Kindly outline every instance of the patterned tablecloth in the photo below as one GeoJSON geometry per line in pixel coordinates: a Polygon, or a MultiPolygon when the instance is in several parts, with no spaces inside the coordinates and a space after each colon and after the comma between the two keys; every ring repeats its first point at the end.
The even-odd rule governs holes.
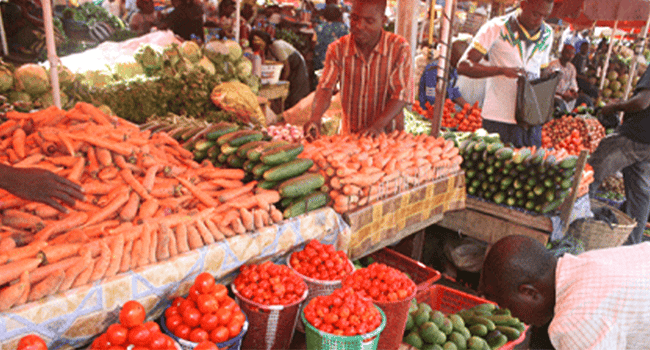
{"type": "Polygon", "coordinates": [[[0,315],[0,350],[15,348],[19,339],[26,334],[37,334],[46,340],[49,349],[69,349],[87,344],[96,335],[106,330],[109,325],[117,322],[120,308],[127,300],[137,300],[145,306],[149,320],[156,318],[163,312],[167,299],[187,293],[196,275],[207,270],[223,283],[230,283],[240,265],[268,259],[281,259],[289,252],[305,244],[307,240],[316,239],[324,243],[333,244],[340,250],[347,251],[351,234],[350,228],[341,217],[330,208],[325,208],[248,235],[236,236],[157,264],[118,275],[112,278],[46,298],[40,301],[20,306],[0,315]]]}

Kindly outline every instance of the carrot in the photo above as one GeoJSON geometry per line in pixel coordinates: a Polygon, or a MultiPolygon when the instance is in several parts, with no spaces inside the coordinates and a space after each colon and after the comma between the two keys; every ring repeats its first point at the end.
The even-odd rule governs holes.
{"type": "Polygon", "coordinates": [[[35,240],[46,241],[52,236],[63,232],[80,226],[85,223],[88,225],[92,223],[89,220],[89,216],[86,212],[78,211],[76,212],[72,212],[63,219],[49,224],[43,229],[38,232],[35,237],[35,240]]]}
{"type": "Polygon", "coordinates": [[[175,256],[178,255],[178,250],[175,233],[172,229],[167,226],[164,226],[169,230],[168,235],[169,240],[168,241],[168,245],[167,249],[169,252],[169,256],[170,258],[175,256]]]}
{"type": "Polygon", "coordinates": [[[111,153],[108,149],[104,148],[97,147],[96,153],[97,159],[99,164],[105,167],[109,167],[113,165],[113,162],[111,153]]]}
{"type": "Polygon", "coordinates": [[[281,222],[284,218],[283,213],[273,206],[272,205],[271,212],[271,219],[276,223],[277,223],[281,222]]]}
{"type": "Polygon", "coordinates": [[[59,289],[65,278],[65,272],[62,270],[58,270],[49,275],[45,279],[38,283],[32,286],[28,297],[28,301],[34,301],[39,300],[49,295],[56,293],[59,289]]]}
{"type": "Polygon", "coordinates": [[[139,168],[139,167],[134,164],[126,162],[125,158],[121,155],[116,155],[113,157],[117,167],[121,169],[128,169],[133,172],[138,173],[142,173],[142,169],[139,168]]]}
{"type": "Polygon", "coordinates": [[[219,168],[215,168],[213,171],[209,172],[204,175],[206,178],[215,179],[219,178],[221,179],[238,180],[242,180],[245,176],[245,172],[241,169],[233,169],[219,168]]]}
{"type": "Polygon", "coordinates": [[[50,219],[58,216],[60,213],[58,210],[48,205],[42,204],[37,207],[34,211],[35,215],[43,219],[50,219]]]}
{"type": "Polygon", "coordinates": [[[36,257],[38,252],[48,245],[47,242],[41,241],[36,241],[24,246],[15,248],[4,253],[9,257],[9,261],[17,261],[23,259],[36,257]]]}
{"type": "Polygon", "coordinates": [[[77,109],[83,113],[89,116],[93,120],[99,124],[104,125],[112,125],[108,119],[105,114],[100,111],[99,109],[88,103],[84,102],[79,102],[75,105],[75,109],[77,109]]]}
{"type": "Polygon", "coordinates": [[[142,184],[136,180],[131,171],[131,170],[127,168],[123,168],[120,172],[120,174],[127,184],[144,199],[148,199],[152,198],[148,191],[144,188],[142,184]]]}
{"type": "Polygon", "coordinates": [[[133,221],[137,213],[140,202],[140,197],[134,190],[130,195],[128,200],[119,213],[119,217],[124,221],[133,221]]]}
{"type": "Polygon", "coordinates": [[[229,189],[224,191],[219,197],[219,201],[223,202],[222,203],[246,193],[251,191],[257,184],[257,181],[252,181],[247,184],[239,188],[229,189]]]}
{"type": "MultiPolygon", "coordinates": [[[[131,258],[133,246],[133,240],[127,240],[125,243],[124,249],[120,266],[119,272],[124,272],[128,271],[131,267],[132,266],[131,258]]],[[[134,264],[133,264],[134,267],[136,265],[134,264]]]]}
{"type": "Polygon", "coordinates": [[[254,223],[256,228],[259,229],[263,228],[265,226],[262,214],[262,210],[255,210],[254,212],[253,210],[254,223]]]}
{"type": "Polygon", "coordinates": [[[82,176],[85,169],[85,159],[80,157],[75,164],[71,170],[67,177],[70,180],[74,182],[80,182],[82,176]]]}
{"type": "Polygon", "coordinates": [[[93,145],[97,147],[104,148],[113,152],[120,155],[126,156],[130,156],[135,150],[133,146],[125,143],[121,143],[110,141],[92,135],[74,134],[69,135],[74,139],[86,142],[93,145]]]}
{"type": "Polygon", "coordinates": [[[158,200],[154,198],[147,200],[141,204],[139,210],[138,215],[140,219],[145,220],[153,217],[153,216],[158,209],[160,205],[158,200]]]}
{"type": "Polygon", "coordinates": [[[12,135],[16,129],[20,128],[20,127],[19,123],[14,120],[7,120],[7,121],[1,124],[0,125],[0,137],[3,137],[8,135],[12,135]]]}
{"type": "MultiPolygon", "coordinates": [[[[143,246],[143,241],[140,239],[138,239],[134,241],[133,246],[131,253],[131,268],[142,267],[142,261],[141,256],[145,253],[146,249],[147,248],[143,246]]],[[[155,253],[155,248],[154,251],[155,253]]]]}
{"type": "Polygon", "coordinates": [[[3,237],[0,241],[0,253],[6,252],[16,248],[16,244],[15,240],[11,237],[3,237]]]}
{"type": "Polygon", "coordinates": [[[237,219],[233,220],[231,224],[232,224],[233,231],[237,234],[243,234],[247,231],[246,230],[244,227],[240,218],[235,218],[237,219]]]}
{"type": "Polygon", "coordinates": [[[254,229],[254,221],[253,214],[245,208],[240,208],[240,213],[244,227],[249,231],[253,231],[254,229]]]}
{"type": "Polygon", "coordinates": [[[191,250],[198,249],[202,247],[203,247],[203,242],[201,238],[201,236],[197,229],[193,224],[189,224],[188,226],[187,224],[187,233],[189,246],[191,250]]]}
{"type": "Polygon", "coordinates": [[[122,257],[124,253],[124,246],[125,242],[124,235],[120,234],[115,237],[112,241],[110,247],[111,253],[110,262],[106,271],[105,277],[115,276],[118,272],[120,268],[122,257]]]}
{"type": "Polygon", "coordinates": [[[21,128],[17,128],[13,133],[12,140],[12,146],[17,155],[20,159],[24,159],[25,157],[25,141],[26,135],[25,131],[21,128]]]}
{"type": "Polygon", "coordinates": [[[100,244],[101,254],[95,264],[91,275],[88,281],[93,282],[99,280],[105,275],[111,260],[111,250],[105,241],[101,239],[100,244]]]}
{"type": "Polygon", "coordinates": [[[43,280],[52,274],[58,273],[60,271],[64,271],[74,265],[80,263],[82,259],[76,255],[75,257],[71,257],[52,263],[39,267],[33,271],[29,275],[29,279],[31,284],[37,283],[43,280]]]}
{"type": "Polygon", "coordinates": [[[180,253],[184,253],[189,251],[190,249],[188,245],[187,228],[186,224],[181,224],[176,226],[175,232],[177,245],[179,254],[180,253]]]}
{"type": "Polygon", "coordinates": [[[18,198],[12,195],[8,196],[10,197],[6,197],[0,200],[0,210],[2,209],[6,209],[19,207],[27,203],[27,201],[20,198],[18,198]]]}
{"type": "Polygon", "coordinates": [[[270,225],[271,223],[270,215],[268,211],[266,210],[261,210],[262,217],[263,223],[265,227],[270,225]]]}
{"type": "Polygon", "coordinates": [[[118,210],[127,202],[130,196],[128,190],[121,192],[118,196],[105,206],[98,211],[89,215],[87,220],[85,226],[91,225],[107,219],[115,215],[118,210]]]}
{"type": "Polygon", "coordinates": [[[203,220],[196,220],[194,223],[198,230],[197,230],[201,237],[205,245],[207,245],[211,244],[215,242],[215,238],[207,227],[203,222],[203,220]]]}
{"type": "Polygon", "coordinates": [[[362,193],[362,189],[359,187],[355,185],[351,184],[345,184],[347,185],[343,186],[343,194],[348,195],[359,195],[362,193]]]}
{"type": "Polygon", "coordinates": [[[218,229],[217,225],[215,225],[213,221],[207,218],[204,222],[205,226],[207,227],[214,238],[215,241],[217,242],[222,240],[226,238],[225,237],[223,233],[218,229]]]}
{"type": "Polygon", "coordinates": [[[242,182],[238,180],[230,180],[223,178],[216,178],[211,181],[213,184],[221,187],[225,189],[240,188],[238,187],[244,186],[242,182]]]}
{"type": "Polygon", "coordinates": [[[44,228],[45,225],[41,217],[24,212],[19,210],[12,209],[8,209],[3,212],[2,219],[2,224],[8,226],[13,227],[19,229],[34,231],[38,231],[44,228]]]}
{"type": "Polygon", "coordinates": [[[146,191],[150,192],[153,188],[156,175],[160,168],[160,167],[159,163],[148,168],[145,174],[142,184],[146,191]]]}
{"type": "Polygon", "coordinates": [[[20,304],[20,299],[25,293],[26,290],[28,294],[29,292],[30,285],[29,280],[29,272],[26,271],[21,274],[19,283],[14,284],[6,287],[0,290],[0,312],[5,311],[10,309],[14,306],[20,304]]]}
{"type": "Polygon", "coordinates": [[[162,224],[159,231],[158,238],[158,243],[156,251],[156,255],[157,261],[163,261],[169,259],[170,254],[169,249],[169,243],[170,239],[169,236],[173,234],[169,226],[162,224]]]}
{"type": "Polygon", "coordinates": [[[9,159],[10,164],[14,164],[20,161],[20,159],[16,153],[12,148],[10,148],[5,151],[9,159]]]}
{"type": "Polygon", "coordinates": [[[216,207],[219,203],[213,198],[195,186],[188,180],[184,179],[180,177],[175,178],[186,188],[198,199],[208,207],[216,207]]]}
{"type": "Polygon", "coordinates": [[[218,222],[214,220],[213,220],[217,225],[217,226],[222,233],[228,238],[235,236],[236,234],[229,226],[229,224],[226,224],[222,222],[218,222]]]}
{"type": "Polygon", "coordinates": [[[48,263],[48,265],[70,257],[77,255],[82,245],[78,243],[69,243],[67,244],[63,244],[51,245],[45,246],[42,250],[48,263]]]}
{"type": "Polygon", "coordinates": [[[155,234],[153,224],[148,222],[143,223],[143,230],[141,236],[144,252],[140,256],[138,261],[136,262],[138,266],[142,266],[147,265],[151,262],[156,262],[150,260],[151,254],[150,250],[155,247],[152,246],[152,235],[155,234]]]}
{"type": "Polygon", "coordinates": [[[157,232],[160,226],[161,225],[153,225],[152,223],[150,231],[150,246],[148,247],[144,247],[143,252],[148,252],[149,256],[149,262],[153,264],[157,262],[157,258],[156,254],[158,245],[158,232],[157,232]]]}
{"type": "Polygon", "coordinates": [[[42,161],[45,157],[42,153],[38,152],[31,155],[27,157],[15,164],[13,166],[17,168],[23,168],[30,167],[42,161]]]}
{"type": "Polygon", "coordinates": [[[87,171],[92,174],[96,174],[99,170],[100,169],[98,160],[97,160],[95,148],[91,146],[89,146],[86,153],[86,157],[88,158],[88,166],[87,171]]]}
{"type": "Polygon", "coordinates": [[[15,279],[19,277],[22,273],[26,271],[30,272],[36,269],[43,259],[33,258],[11,261],[5,264],[4,264],[0,270],[0,286],[15,279]]]}

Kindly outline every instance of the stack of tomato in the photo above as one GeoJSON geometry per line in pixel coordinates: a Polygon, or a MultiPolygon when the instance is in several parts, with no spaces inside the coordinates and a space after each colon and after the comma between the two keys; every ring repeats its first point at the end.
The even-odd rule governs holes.
{"type": "Polygon", "coordinates": [[[239,294],[244,298],[261,305],[287,305],[292,304],[301,300],[307,288],[305,282],[287,266],[283,265],[277,265],[269,261],[259,264],[244,265],[240,267],[240,273],[236,278],[233,283],[239,294]]]}
{"type": "Polygon", "coordinates": [[[311,240],[302,251],[292,253],[289,262],[290,266],[300,274],[307,277],[319,280],[328,281],[340,280],[352,272],[353,268],[349,261],[345,252],[341,251],[336,251],[333,245],[323,244],[316,240],[311,240]]]}
{"type": "Polygon", "coordinates": [[[317,296],[308,303],[304,310],[305,319],[314,327],[324,332],[341,336],[349,336],[362,335],[371,332],[381,325],[382,317],[380,313],[370,300],[362,297],[351,288],[348,287],[335,290],[332,294],[324,296],[317,296]]]}
{"type": "Polygon", "coordinates": [[[393,302],[403,300],[413,295],[415,291],[416,287],[415,283],[400,271],[381,263],[374,263],[365,268],[359,269],[346,278],[343,282],[343,287],[350,287],[360,294],[361,296],[368,297],[377,302],[393,302]]]}
{"type": "Polygon", "coordinates": [[[105,333],[102,334],[94,340],[90,348],[91,350],[96,349],[124,350],[133,345],[133,350],[143,350],[147,349],[158,350],[176,350],[174,339],[162,333],[157,323],[153,322],[144,322],[146,315],[144,307],[138,301],[128,301],[123,306],[120,312],[119,319],[120,323],[110,325],[105,333]]]}
{"type": "Polygon", "coordinates": [[[579,154],[582,149],[586,149],[592,152],[596,149],[601,140],[605,137],[605,129],[596,118],[586,117],[577,117],[566,115],[560,118],[551,120],[542,127],[542,147],[547,148],[563,148],[567,150],[569,154],[575,155],[579,154]]]}
{"type": "Polygon", "coordinates": [[[213,276],[208,273],[201,273],[196,278],[194,283],[190,288],[187,298],[178,297],[173,300],[172,304],[165,312],[165,324],[169,332],[180,338],[197,343],[209,340],[217,344],[225,342],[239,335],[246,321],[246,317],[233,299],[229,297],[226,287],[220,284],[216,284],[213,276]]]}

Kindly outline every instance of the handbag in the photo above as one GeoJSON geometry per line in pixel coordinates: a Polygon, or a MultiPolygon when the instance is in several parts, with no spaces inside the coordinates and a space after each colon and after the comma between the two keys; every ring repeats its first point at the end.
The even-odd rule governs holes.
{"type": "Polygon", "coordinates": [[[520,76],[517,81],[517,92],[515,116],[517,124],[527,129],[532,126],[542,125],[551,119],[554,111],[554,97],[557,85],[559,81],[561,73],[557,71],[546,77],[533,80],[529,80],[524,76],[520,76]]]}

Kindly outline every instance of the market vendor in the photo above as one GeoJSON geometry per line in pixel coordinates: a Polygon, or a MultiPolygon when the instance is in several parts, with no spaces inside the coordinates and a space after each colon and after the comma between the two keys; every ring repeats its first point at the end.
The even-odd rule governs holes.
{"type": "Polygon", "coordinates": [[[650,251],[650,243],[623,247],[595,250],[575,256],[567,254],[557,259],[543,244],[527,236],[508,236],[493,244],[484,261],[478,289],[489,299],[510,310],[515,317],[528,324],[541,327],[548,325],[548,335],[554,348],[558,350],[599,349],[605,350],[618,349],[647,349],[650,341],[650,318],[648,314],[650,307],[650,295],[647,290],[650,285],[650,265],[648,258],[650,251]]]}
{"type": "Polygon", "coordinates": [[[411,57],[410,48],[406,39],[382,29],[387,20],[385,14],[386,0],[353,1],[350,17],[350,34],[342,37],[329,46],[326,56],[325,66],[315,94],[310,121],[304,125],[306,135],[317,137],[320,133],[321,118],[328,108],[337,84],[340,83],[341,98],[344,115],[343,132],[378,134],[391,129],[403,129],[403,118],[401,111],[408,104],[413,102],[411,78],[411,57]]]}
{"type": "Polygon", "coordinates": [[[575,66],[577,75],[576,74],[579,91],[592,99],[598,98],[598,89],[594,85],[589,82],[589,78],[585,75],[590,64],[589,59],[589,52],[590,48],[589,41],[585,39],[578,41],[575,45],[576,53],[571,63],[575,66]]]}
{"type": "Polygon", "coordinates": [[[553,7],[553,0],[522,0],[518,10],[510,14],[492,19],[481,27],[475,36],[470,47],[458,64],[458,74],[474,78],[487,78],[482,114],[483,118],[483,126],[487,131],[499,133],[504,143],[512,143],[515,147],[532,146],[541,146],[541,125],[526,129],[516,123],[515,114],[517,90],[517,78],[525,74],[529,79],[538,78],[542,67],[548,64],[553,41],[553,29],[543,21],[550,15],[553,7]],[[480,62],[485,58],[486,62],[480,62]]]}
{"type": "Polygon", "coordinates": [[[84,201],[83,188],[79,185],[44,169],[26,168],[17,168],[0,164],[0,187],[10,193],[18,197],[28,200],[40,202],[48,205],[62,212],[67,212],[67,210],[59,201],[70,206],[74,206],[76,199],[84,201]]]}
{"type": "Polygon", "coordinates": [[[170,29],[178,36],[185,40],[191,40],[193,35],[194,36],[204,42],[203,17],[203,9],[192,0],[172,0],[172,5],[174,9],[163,21],[159,29],[170,29]]]}
{"type": "Polygon", "coordinates": [[[594,170],[594,181],[590,186],[590,194],[592,198],[600,184],[608,177],[622,170],[624,180],[626,203],[626,214],[635,219],[637,223],[626,243],[631,244],[641,243],[644,231],[650,212],[650,67],[645,72],[636,85],[633,96],[629,100],[608,104],[602,108],[601,113],[606,116],[622,111],[624,112],[622,125],[612,134],[601,140],[597,148],[591,155],[588,161],[594,170]]]}
{"type": "Polygon", "coordinates": [[[576,70],[574,66],[571,62],[575,54],[575,48],[571,45],[568,44],[563,46],[559,59],[553,61],[543,70],[542,74],[543,76],[548,75],[556,71],[560,72],[559,82],[556,87],[555,96],[555,106],[565,112],[572,110],[578,95],[578,85],[576,79],[576,70]]]}
{"type": "MultiPolygon", "coordinates": [[[[453,41],[451,46],[449,78],[447,88],[447,97],[459,106],[464,107],[467,102],[463,97],[456,84],[458,77],[456,66],[459,60],[468,46],[468,42],[464,40],[459,39],[453,41]]],[[[419,99],[420,107],[425,110],[427,109],[426,105],[427,101],[432,107],[435,101],[435,96],[438,74],[438,62],[433,62],[427,65],[420,79],[419,92],[419,99]]]]}

